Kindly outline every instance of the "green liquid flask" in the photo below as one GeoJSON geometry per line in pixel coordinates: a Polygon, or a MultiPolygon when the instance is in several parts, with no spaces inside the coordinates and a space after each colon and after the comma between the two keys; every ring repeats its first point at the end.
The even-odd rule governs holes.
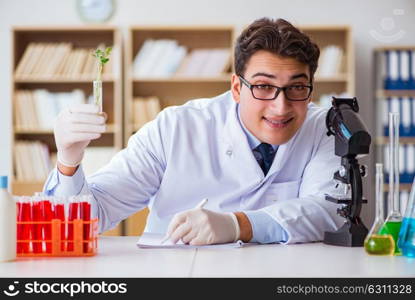
{"type": "Polygon", "coordinates": [[[376,213],[375,220],[365,240],[364,245],[365,250],[368,254],[373,255],[393,255],[395,248],[395,242],[391,234],[385,233],[379,233],[384,224],[383,214],[384,210],[383,191],[383,165],[380,163],[376,163],[376,213]]]}
{"type": "Polygon", "coordinates": [[[389,113],[389,141],[390,145],[389,160],[389,166],[390,170],[389,175],[389,213],[384,224],[378,234],[391,234],[395,243],[395,248],[394,255],[402,255],[401,251],[398,245],[398,237],[402,222],[402,216],[400,212],[399,185],[399,113],[392,112],[394,113],[389,113]]]}

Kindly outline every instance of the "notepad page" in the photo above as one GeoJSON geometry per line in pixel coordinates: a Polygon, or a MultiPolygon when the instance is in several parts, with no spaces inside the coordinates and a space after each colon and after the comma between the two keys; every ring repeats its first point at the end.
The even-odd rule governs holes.
{"type": "Polygon", "coordinates": [[[239,248],[251,243],[246,244],[239,240],[233,243],[218,244],[198,246],[185,244],[181,240],[176,244],[174,244],[169,240],[162,244],[162,241],[165,235],[160,234],[148,233],[144,233],[138,240],[137,245],[140,248],[168,248],[172,249],[183,248],[193,249],[196,248],[239,248]]]}

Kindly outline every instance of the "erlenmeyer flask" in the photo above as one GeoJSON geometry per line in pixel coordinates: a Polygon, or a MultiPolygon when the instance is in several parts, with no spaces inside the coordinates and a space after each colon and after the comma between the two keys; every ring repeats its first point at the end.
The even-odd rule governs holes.
{"type": "Polygon", "coordinates": [[[399,113],[393,112],[389,114],[389,140],[390,144],[389,149],[389,170],[390,168],[389,176],[389,213],[384,224],[378,233],[383,234],[391,234],[395,243],[395,249],[394,254],[398,256],[402,254],[398,246],[398,237],[402,221],[402,216],[400,212],[399,185],[399,113]]]}
{"type": "Polygon", "coordinates": [[[393,255],[395,248],[395,243],[393,238],[391,234],[380,234],[381,229],[384,224],[384,219],[383,215],[384,211],[383,206],[384,206],[383,195],[383,165],[380,163],[376,163],[376,214],[374,223],[365,240],[364,245],[365,249],[368,254],[375,255],[393,255]]]}
{"type": "Polygon", "coordinates": [[[403,255],[410,257],[415,257],[415,180],[414,180],[411,191],[406,208],[401,228],[399,234],[398,242],[398,246],[401,250],[403,255]]]}

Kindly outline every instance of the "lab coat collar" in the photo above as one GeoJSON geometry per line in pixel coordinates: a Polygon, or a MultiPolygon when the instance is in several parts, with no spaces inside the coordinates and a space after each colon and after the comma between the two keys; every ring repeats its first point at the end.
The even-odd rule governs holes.
{"type": "Polygon", "coordinates": [[[224,129],[223,138],[226,145],[225,154],[238,161],[235,165],[239,168],[239,172],[245,176],[250,173],[257,178],[266,179],[275,175],[279,172],[287,161],[292,147],[300,129],[297,132],[286,144],[280,145],[277,152],[272,165],[266,176],[264,176],[263,172],[254,157],[246,136],[238,119],[237,112],[237,104],[234,100],[231,93],[229,91],[228,96],[231,104],[227,113],[224,129]]]}
{"type": "MultiPolygon", "coordinates": [[[[240,106],[241,105],[237,104],[237,117],[240,124],[244,132],[247,137],[251,150],[253,150],[258,147],[261,143],[261,141],[256,138],[245,126],[241,119],[240,112],[240,106]]],[[[271,144],[272,147],[275,152],[278,148],[278,145],[275,145],[271,144]]]]}

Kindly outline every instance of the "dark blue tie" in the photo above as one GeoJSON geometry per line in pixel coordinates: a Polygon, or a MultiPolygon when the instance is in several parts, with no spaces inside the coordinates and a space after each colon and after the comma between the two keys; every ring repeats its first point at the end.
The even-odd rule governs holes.
{"type": "Polygon", "coordinates": [[[273,148],[270,144],[266,143],[262,143],[253,150],[260,153],[261,157],[261,158],[258,162],[265,175],[267,174],[272,164],[275,154],[275,152],[273,148]]]}

